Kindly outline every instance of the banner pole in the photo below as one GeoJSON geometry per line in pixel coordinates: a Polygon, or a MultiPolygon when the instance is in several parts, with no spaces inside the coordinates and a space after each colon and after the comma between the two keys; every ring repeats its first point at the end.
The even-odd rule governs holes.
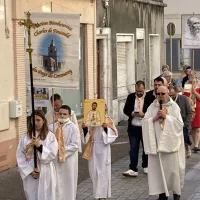
{"type": "MultiPolygon", "coordinates": [[[[21,27],[22,25],[26,27],[28,32],[28,47],[25,51],[29,53],[29,57],[30,75],[31,92],[31,96],[32,112],[32,117],[33,133],[33,137],[36,137],[35,126],[35,112],[34,99],[33,76],[32,59],[32,55],[33,49],[30,47],[32,46],[31,41],[31,29],[33,25],[33,24],[30,18],[31,15],[30,12],[27,12],[26,17],[27,15],[27,20],[24,20],[24,22],[21,21],[18,23],[21,27]]],[[[38,172],[39,174],[39,169],[37,163],[37,155],[36,146],[34,146],[34,164],[35,172],[38,172]]]]}
{"type": "Polygon", "coordinates": [[[172,73],[172,36],[170,34],[170,70],[172,73]]]}
{"type": "Polygon", "coordinates": [[[194,52],[194,48],[192,51],[192,68],[194,72],[194,59],[195,57],[194,52]]]}
{"type": "Polygon", "coordinates": [[[54,129],[55,117],[54,104],[54,88],[52,88],[52,105],[53,113],[52,111],[53,117],[53,132],[54,134],[54,129]]]}
{"type": "MultiPolygon", "coordinates": [[[[194,48],[192,51],[192,61],[193,59],[192,64],[192,68],[194,72],[194,59],[195,57],[194,52],[194,48]]],[[[194,11],[193,14],[194,15],[195,15],[194,11]]]]}
{"type": "MultiPolygon", "coordinates": [[[[55,118],[54,111],[55,113],[54,108],[54,88],[52,88],[52,101],[53,113],[52,111],[53,117],[53,134],[55,130],[55,124],[54,126],[55,120],[55,118]]],[[[53,7],[52,2],[50,2],[51,10],[51,14],[53,11],[53,7]]]]}
{"type": "Polygon", "coordinates": [[[53,10],[52,2],[50,2],[51,8],[51,12],[52,14],[53,10]]]}

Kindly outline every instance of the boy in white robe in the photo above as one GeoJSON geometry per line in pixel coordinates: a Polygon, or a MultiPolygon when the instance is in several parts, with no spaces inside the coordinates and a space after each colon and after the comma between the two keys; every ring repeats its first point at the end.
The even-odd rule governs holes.
{"type": "Polygon", "coordinates": [[[83,157],[84,158],[88,160],[89,168],[89,172],[93,185],[93,192],[94,198],[99,199],[104,199],[108,197],[111,197],[111,153],[110,144],[114,142],[118,136],[117,130],[114,125],[113,121],[111,120],[109,116],[106,115],[106,123],[104,124],[100,127],[91,127],[87,128],[83,123],[83,127],[82,142],[87,145],[84,152],[83,157]]]}
{"type": "Polygon", "coordinates": [[[37,133],[36,135],[37,139],[32,136],[32,123],[29,124],[28,133],[24,134],[21,139],[17,149],[17,161],[20,174],[23,181],[24,190],[25,194],[27,200],[56,200],[55,194],[56,190],[56,174],[55,167],[53,161],[56,157],[58,150],[58,144],[56,139],[53,133],[48,130],[47,122],[45,118],[44,113],[40,110],[35,111],[35,124],[37,133]],[[35,144],[37,151],[38,166],[40,170],[40,173],[35,172],[34,165],[34,158],[33,147],[35,144]]]}
{"type": "MultiPolygon", "coordinates": [[[[60,107],[59,112],[59,116],[58,121],[54,125],[55,132],[54,132],[58,141],[58,156],[55,161],[55,165],[57,174],[57,183],[56,196],[56,200],[75,200],[76,198],[77,185],[78,175],[78,141],[79,143],[78,134],[79,134],[78,129],[75,124],[71,122],[69,118],[71,113],[71,110],[69,106],[64,105],[60,107]]],[[[53,124],[49,126],[49,130],[53,130],[53,124]]]]}
{"type": "MultiPolygon", "coordinates": [[[[53,106],[52,109],[48,112],[47,113],[45,116],[47,120],[49,126],[50,125],[54,123],[58,120],[59,116],[59,108],[63,105],[63,101],[60,95],[58,94],[53,94],[55,95],[51,96],[50,101],[52,106],[54,105],[54,109],[53,106]],[[53,102],[53,96],[54,98],[54,104],[53,102]]],[[[78,137],[79,135],[79,152],[82,153],[81,139],[80,134],[78,121],[75,113],[72,109],[71,112],[70,117],[70,121],[74,123],[78,128],[79,133],[78,137]]]]}
{"type": "Polygon", "coordinates": [[[172,191],[174,194],[174,200],[179,200],[181,193],[181,189],[184,183],[185,167],[185,153],[183,133],[183,123],[181,115],[179,106],[169,97],[168,93],[168,89],[164,86],[160,86],[157,91],[157,99],[152,103],[148,109],[142,122],[143,136],[145,152],[149,157],[148,165],[149,167],[148,179],[149,185],[149,195],[155,195],[159,194],[159,200],[167,200],[169,195],[169,191],[172,191]]]}

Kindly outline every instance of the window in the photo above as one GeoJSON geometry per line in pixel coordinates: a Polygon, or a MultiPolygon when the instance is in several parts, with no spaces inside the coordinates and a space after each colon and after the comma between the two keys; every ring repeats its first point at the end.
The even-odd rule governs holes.
{"type": "MultiPolygon", "coordinates": [[[[181,53],[180,48],[180,39],[172,39],[172,72],[177,72],[182,70],[180,57],[181,53]]],[[[167,39],[166,42],[166,64],[170,66],[171,65],[170,58],[170,39],[167,39]]]]}
{"type": "MultiPolygon", "coordinates": [[[[192,53],[192,49],[182,49],[181,46],[181,39],[179,38],[177,39],[172,39],[172,71],[175,72],[182,71],[183,67],[183,66],[187,65],[192,66],[193,64],[192,57],[193,59],[192,53]]],[[[194,67],[196,71],[200,71],[200,49],[195,49],[194,52],[194,67]]],[[[169,66],[170,64],[170,39],[166,39],[166,62],[169,66]]]]}

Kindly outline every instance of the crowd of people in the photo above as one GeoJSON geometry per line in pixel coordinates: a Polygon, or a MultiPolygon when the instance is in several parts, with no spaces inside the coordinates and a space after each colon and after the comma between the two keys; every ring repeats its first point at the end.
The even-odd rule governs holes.
{"type": "Polygon", "coordinates": [[[200,150],[198,146],[199,146],[200,136],[200,81],[197,77],[196,72],[189,66],[185,68],[185,69],[177,81],[174,80],[170,71],[169,73],[169,66],[165,65],[162,67],[163,73],[164,74],[160,76],[165,80],[163,81],[168,80],[166,81],[166,85],[168,88],[170,97],[178,104],[181,109],[181,113],[184,123],[184,137],[186,145],[186,151],[187,157],[191,157],[191,144],[192,144],[187,135],[191,133],[193,139],[194,147],[194,152],[196,153],[200,150]]]}
{"type": "Polygon", "coordinates": [[[144,81],[136,81],[135,92],[128,95],[124,109],[124,114],[128,116],[128,132],[130,147],[130,162],[129,169],[121,174],[125,175],[123,176],[138,177],[138,159],[140,144],[141,143],[143,148],[142,159],[142,166],[145,174],[148,174],[149,190],[149,195],[159,195],[159,200],[167,200],[169,195],[169,191],[174,192],[174,200],[179,200],[181,196],[181,188],[183,187],[185,171],[185,158],[189,158],[191,155],[191,147],[193,143],[193,152],[197,154],[199,150],[200,130],[200,82],[196,76],[196,74],[189,65],[182,74],[178,81],[174,80],[168,66],[164,65],[162,68],[162,74],[158,77],[154,79],[154,89],[146,93],[144,81]],[[191,134],[193,141],[189,138],[191,134]]]}
{"type": "MultiPolygon", "coordinates": [[[[181,188],[183,187],[185,171],[185,158],[191,157],[192,149],[194,153],[198,153],[199,149],[200,131],[200,83],[191,67],[187,67],[184,73],[178,81],[174,80],[168,66],[164,65],[162,68],[163,74],[154,79],[154,89],[146,93],[145,84],[142,80],[136,81],[135,92],[128,95],[124,109],[124,114],[128,116],[128,135],[130,146],[130,162],[129,169],[121,174],[125,176],[134,177],[138,177],[138,162],[140,142],[143,148],[142,159],[142,165],[144,173],[148,175],[149,191],[149,195],[159,195],[159,200],[167,200],[169,195],[169,191],[172,191],[174,195],[174,200],[179,200],[181,196],[181,188]]],[[[36,110],[29,123],[27,132],[21,138],[17,151],[17,161],[19,170],[23,183],[25,195],[27,200],[75,200],[76,196],[78,175],[78,152],[82,154],[82,143],[86,144],[82,157],[88,161],[89,174],[92,181],[94,198],[99,199],[105,199],[111,196],[111,152],[110,145],[118,138],[118,133],[113,121],[107,113],[107,107],[105,104],[105,123],[95,127],[84,124],[79,128],[75,113],[69,106],[63,104],[63,100],[59,94],[55,94],[51,99],[52,109],[45,115],[42,110],[36,110]],[[35,121],[35,134],[33,134],[33,118],[35,121]]],[[[94,109],[97,105],[93,103],[94,109]]]]}
{"type": "Polygon", "coordinates": [[[78,152],[82,153],[81,143],[87,144],[83,153],[83,158],[88,160],[89,173],[93,184],[93,194],[96,199],[104,199],[111,196],[111,157],[110,144],[114,142],[118,136],[117,130],[112,120],[107,113],[107,107],[105,104],[105,123],[99,126],[93,127],[88,127],[83,123],[80,131],[75,113],[71,109],[68,105],[63,105],[63,100],[59,94],[55,94],[51,99],[52,109],[45,115],[42,110],[35,110],[35,125],[36,135],[33,134],[33,117],[32,115],[28,127],[28,131],[21,138],[17,151],[17,162],[19,170],[23,183],[25,196],[27,200],[75,200],[76,198],[78,175],[78,152]],[[36,149],[36,155],[34,155],[34,146],[36,149]],[[38,167],[35,169],[35,159],[38,167]]]}

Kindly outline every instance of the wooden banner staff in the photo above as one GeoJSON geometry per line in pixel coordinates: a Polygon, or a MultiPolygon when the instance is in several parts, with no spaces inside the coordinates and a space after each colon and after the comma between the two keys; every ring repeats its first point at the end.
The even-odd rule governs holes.
{"type": "MultiPolygon", "coordinates": [[[[194,72],[194,57],[195,57],[194,53],[194,49],[192,49],[192,69],[194,72]]],[[[195,14],[193,11],[193,16],[195,14]]]]}
{"type": "MultiPolygon", "coordinates": [[[[32,46],[31,41],[31,28],[33,25],[33,24],[30,18],[31,15],[30,12],[27,12],[26,17],[27,15],[27,19],[18,23],[21,26],[25,26],[28,32],[28,47],[25,51],[29,53],[29,59],[30,71],[30,75],[31,91],[31,96],[32,112],[32,116],[33,130],[33,134],[34,138],[36,136],[35,129],[35,115],[34,98],[34,93],[33,82],[33,78],[32,61],[32,55],[33,49],[30,47],[32,46]]],[[[39,170],[37,162],[37,155],[36,146],[34,146],[34,164],[35,172],[39,172],[39,170]]]]}
{"type": "MultiPolygon", "coordinates": [[[[53,118],[53,134],[55,130],[55,124],[54,126],[55,122],[56,119],[55,118],[54,103],[54,88],[52,88],[52,102],[53,112],[52,111],[53,118]]],[[[51,14],[53,11],[53,7],[52,2],[50,2],[51,14]]]]}

